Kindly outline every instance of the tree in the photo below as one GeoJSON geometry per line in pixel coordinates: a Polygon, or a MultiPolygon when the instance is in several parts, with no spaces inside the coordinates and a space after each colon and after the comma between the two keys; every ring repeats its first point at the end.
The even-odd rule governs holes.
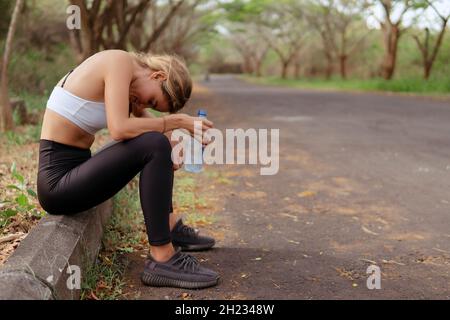
{"type": "Polygon", "coordinates": [[[324,53],[326,61],[326,65],[325,74],[327,79],[330,79],[333,73],[333,66],[334,56],[333,47],[331,43],[333,35],[329,33],[330,27],[329,29],[323,21],[326,20],[327,10],[322,6],[318,5],[316,1],[310,1],[307,8],[305,16],[310,26],[319,34],[322,44],[323,53],[324,53]]]}
{"type": "Polygon", "coordinates": [[[383,60],[381,67],[381,74],[383,78],[387,80],[392,79],[395,71],[397,56],[398,43],[400,38],[403,33],[404,29],[402,25],[404,16],[408,10],[412,8],[414,1],[412,0],[376,0],[376,3],[380,4],[384,13],[384,19],[379,19],[374,15],[375,19],[377,19],[380,25],[382,31],[384,48],[385,50],[383,60]],[[398,18],[394,17],[396,11],[400,11],[398,18]]]}
{"type": "Polygon", "coordinates": [[[263,26],[261,35],[271,48],[277,55],[281,64],[281,78],[286,79],[290,65],[296,60],[300,60],[299,52],[307,31],[302,10],[299,10],[299,3],[295,1],[281,1],[274,4],[269,4],[266,9],[260,17],[260,22],[263,26]]]}
{"type": "Polygon", "coordinates": [[[164,1],[163,5],[159,1],[143,0],[69,0],[73,5],[77,5],[81,11],[81,30],[74,30],[71,34],[72,43],[78,56],[78,60],[82,61],[102,49],[121,49],[126,50],[130,41],[135,50],[148,52],[154,44],[167,28],[174,17],[184,2],[184,0],[176,1],[172,0],[164,1]],[[152,15],[150,23],[147,24],[148,21],[147,16],[150,11],[152,15]],[[147,29],[151,29],[149,34],[147,29]],[[130,38],[130,33],[134,34],[130,38]],[[166,11],[165,15],[162,11],[166,11]],[[150,24],[151,28],[147,28],[150,24]]]}
{"type": "MultiPolygon", "coordinates": [[[[192,61],[197,54],[199,49],[198,44],[206,41],[211,34],[214,33],[214,27],[217,19],[212,11],[210,6],[204,8],[205,3],[210,5],[209,0],[185,0],[181,5],[171,19],[165,30],[157,37],[153,39],[150,47],[150,51],[156,53],[161,53],[168,52],[177,54],[181,56],[187,61],[192,61]]],[[[135,49],[140,50],[146,40],[143,36],[143,29],[147,29],[149,34],[156,29],[158,25],[161,25],[163,19],[167,19],[168,14],[161,14],[161,8],[152,7],[144,20],[141,20],[133,26],[130,36],[130,42],[135,49]]],[[[165,12],[172,10],[169,8],[165,8],[165,12]]]]}
{"type": "Polygon", "coordinates": [[[79,7],[81,12],[81,30],[73,30],[71,33],[71,40],[80,62],[97,52],[102,48],[107,49],[125,49],[127,36],[133,23],[138,15],[145,11],[151,0],[140,0],[134,5],[130,5],[128,0],[95,0],[91,1],[87,0],[70,0],[70,3],[79,7]]]}
{"type": "Polygon", "coordinates": [[[431,73],[432,68],[442,43],[447,27],[448,21],[450,18],[450,12],[446,16],[438,10],[434,4],[438,1],[425,0],[426,8],[431,8],[435,12],[439,19],[441,23],[440,29],[438,32],[437,37],[433,44],[430,45],[430,29],[425,27],[425,36],[422,42],[418,35],[413,35],[419,49],[421,51],[423,64],[424,73],[423,75],[424,79],[428,79],[431,73]]]}
{"type": "Polygon", "coordinates": [[[231,38],[233,44],[241,56],[244,62],[243,65],[243,71],[246,73],[252,73],[259,78],[262,74],[262,70],[261,70],[263,62],[270,48],[269,44],[265,41],[261,41],[261,29],[258,25],[250,24],[239,29],[232,29],[231,38]]]}
{"type": "Polygon", "coordinates": [[[248,74],[252,74],[254,71],[253,60],[252,62],[253,56],[253,44],[247,40],[247,34],[243,32],[237,32],[232,34],[231,40],[234,47],[242,58],[243,62],[242,63],[242,69],[244,73],[248,74]]]}
{"type": "Polygon", "coordinates": [[[175,1],[169,0],[167,4],[162,6],[158,4],[158,1],[152,1],[148,9],[142,12],[133,27],[134,33],[132,44],[136,50],[146,52],[150,51],[157,40],[162,36],[164,31],[169,27],[171,22],[181,8],[184,2],[184,0],[175,1]]]}
{"type": "Polygon", "coordinates": [[[24,3],[24,0],[16,0],[14,9],[10,23],[6,41],[5,46],[3,57],[2,66],[0,85],[0,104],[2,108],[1,116],[2,120],[0,124],[2,131],[13,130],[14,128],[14,124],[11,105],[10,103],[8,89],[8,69],[10,57],[12,50],[12,45],[15,33],[20,12],[24,3]]]}
{"type": "Polygon", "coordinates": [[[355,53],[370,32],[366,26],[362,14],[368,7],[369,3],[365,0],[322,0],[318,2],[316,1],[310,3],[307,18],[315,30],[318,31],[321,37],[325,54],[327,61],[327,77],[331,76],[332,68],[332,61],[334,57],[338,59],[340,74],[343,79],[347,79],[347,65],[349,57],[355,53]]]}
{"type": "Polygon", "coordinates": [[[222,6],[225,12],[225,17],[226,21],[223,23],[229,31],[229,38],[234,47],[242,58],[242,68],[245,73],[253,73],[258,77],[262,75],[261,69],[264,60],[270,48],[269,41],[261,41],[267,31],[261,17],[271,3],[271,1],[261,0],[251,0],[247,1],[238,0],[231,2],[225,2],[222,6]]]}
{"type": "Polygon", "coordinates": [[[339,66],[340,74],[343,79],[347,79],[347,68],[348,58],[353,55],[370,32],[366,27],[365,23],[362,17],[362,13],[368,6],[368,2],[364,0],[329,0],[328,5],[325,10],[324,21],[325,27],[329,36],[330,45],[331,45],[339,62],[339,66]]]}

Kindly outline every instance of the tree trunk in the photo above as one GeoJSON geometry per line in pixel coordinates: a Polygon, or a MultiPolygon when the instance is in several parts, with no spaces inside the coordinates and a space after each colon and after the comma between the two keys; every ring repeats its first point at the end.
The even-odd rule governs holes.
{"type": "Polygon", "coordinates": [[[183,3],[183,1],[179,1],[171,6],[169,13],[165,16],[163,21],[158,26],[149,37],[146,43],[140,51],[146,52],[150,51],[152,45],[164,31],[168,26],[173,18],[177,13],[183,3]]]}
{"type": "Polygon", "coordinates": [[[252,62],[250,57],[246,56],[245,55],[244,60],[242,66],[243,72],[250,75],[253,73],[252,62]]]}
{"type": "Polygon", "coordinates": [[[254,70],[256,77],[261,77],[262,75],[261,71],[262,61],[255,61],[255,66],[254,70]]]}
{"type": "Polygon", "coordinates": [[[81,30],[71,30],[71,44],[77,54],[77,59],[80,64],[83,61],[93,54],[97,52],[100,46],[101,42],[98,36],[103,32],[103,21],[105,21],[105,17],[99,17],[100,9],[100,0],[95,0],[89,9],[88,4],[85,0],[70,0],[70,4],[80,7],[81,23],[81,30]]]}
{"type": "Polygon", "coordinates": [[[288,68],[289,66],[289,62],[284,61],[282,62],[282,66],[281,75],[282,79],[287,79],[288,68]]]}
{"type": "Polygon", "coordinates": [[[82,61],[82,57],[83,53],[81,40],[80,35],[80,31],[78,30],[73,30],[69,32],[70,42],[72,47],[75,52],[76,57],[77,61],[82,61]]]}
{"type": "Polygon", "coordinates": [[[328,81],[331,77],[333,73],[333,59],[331,54],[330,53],[326,53],[326,59],[327,63],[326,70],[326,78],[328,81]]]}
{"type": "MultiPolygon", "coordinates": [[[[428,80],[431,74],[432,68],[442,43],[450,16],[446,18],[441,17],[442,21],[442,27],[435,44],[432,50],[431,57],[429,54],[428,40],[427,38],[423,46],[424,68],[424,79],[428,80]]],[[[420,49],[420,41],[417,37],[416,39],[418,43],[420,49]]],[[[428,37],[428,29],[426,29],[427,35],[428,37]]]]}
{"type": "Polygon", "coordinates": [[[0,124],[2,131],[13,130],[14,126],[13,115],[8,92],[8,69],[9,61],[12,49],[12,44],[17,25],[18,18],[24,1],[22,0],[17,0],[14,9],[7,36],[4,52],[3,58],[1,78],[0,93],[0,103],[2,107],[2,120],[0,124]]]}
{"type": "Polygon", "coordinates": [[[427,80],[429,79],[431,73],[432,65],[433,67],[433,62],[429,62],[431,63],[424,63],[424,79],[427,80]]]}
{"type": "Polygon", "coordinates": [[[261,51],[255,54],[254,61],[254,71],[256,75],[256,77],[261,77],[262,75],[262,66],[265,58],[268,52],[269,48],[268,46],[265,46],[261,51]]]}
{"type": "Polygon", "coordinates": [[[341,55],[339,56],[340,70],[340,74],[343,80],[347,78],[347,64],[346,64],[348,56],[346,55],[341,55]]]}
{"type": "MultiPolygon", "coordinates": [[[[76,30],[72,31],[72,45],[77,53],[78,60],[81,62],[103,49],[126,49],[127,46],[129,33],[136,21],[137,17],[143,16],[151,0],[141,0],[131,7],[126,0],[107,1],[97,0],[92,1],[82,0],[70,0],[71,4],[76,5],[80,8],[81,20],[81,30],[76,30]]],[[[179,7],[179,2],[175,6],[179,7]]]]}
{"type": "Polygon", "coordinates": [[[295,65],[294,71],[294,75],[295,79],[299,79],[300,78],[301,64],[300,62],[296,62],[295,65]]]}
{"type": "Polygon", "coordinates": [[[400,36],[400,31],[399,26],[394,25],[384,27],[384,36],[385,54],[383,59],[382,68],[381,74],[384,79],[389,80],[393,77],[396,65],[398,43],[400,36]]]}

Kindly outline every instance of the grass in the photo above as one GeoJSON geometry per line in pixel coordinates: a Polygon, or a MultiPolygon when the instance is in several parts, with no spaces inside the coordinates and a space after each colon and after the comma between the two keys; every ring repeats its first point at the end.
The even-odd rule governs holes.
{"type": "MultiPolygon", "coordinates": [[[[9,131],[0,134],[0,140],[4,141],[8,146],[19,146],[39,142],[41,132],[42,124],[40,120],[37,125],[32,124],[20,125],[20,117],[18,114],[17,110],[13,113],[13,117],[16,128],[14,131],[9,131]]],[[[25,101],[26,108],[28,113],[34,114],[34,116],[41,118],[46,105],[46,101],[48,97],[44,95],[27,93],[22,93],[21,95],[13,94],[12,97],[19,97],[25,101]]]]}
{"type": "Polygon", "coordinates": [[[35,143],[39,142],[41,131],[41,125],[26,125],[19,127],[14,131],[8,131],[4,133],[4,138],[7,145],[12,146],[23,145],[31,143],[35,143]]]}
{"type": "Polygon", "coordinates": [[[206,176],[209,178],[214,179],[217,183],[225,185],[233,185],[234,183],[232,180],[223,175],[224,174],[218,171],[212,171],[208,170],[210,171],[205,171],[206,176]]]}
{"type": "MultiPolygon", "coordinates": [[[[7,131],[3,133],[0,133],[0,144],[4,143],[8,146],[19,146],[39,142],[42,125],[41,121],[38,121],[38,124],[30,124],[20,125],[20,117],[16,109],[13,114],[13,119],[16,127],[14,131],[7,131]]],[[[47,97],[46,95],[27,93],[15,94],[17,93],[12,93],[10,98],[17,97],[24,100],[27,111],[33,118],[42,118],[45,109],[47,97]]]]}
{"type": "MultiPolygon", "coordinates": [[[[0,134],[0,152],[1,156],[0,167],[0,236],[10,237],[11,240],[3,241],[0,245],[0,265],[2,265],[14,251],[26,235],[38,222],[45,214],[38,201],[36,193],[37,153],[38,149],[36,145],[40,137],[41,125],[19,125],[19,117],[16,112],[13,114],[16,127],[14,131],[8,131],[0,134]]],[[[37,115],[40,112],[36,110],[37,115]]]]}
{"type": "Polygon", "coordinates": [[[40,219],[45,213],[39,209],[36,203],[37,196],[36,193],[31,186],[30,182],[25,180],[24,176],[17,171],[16,165],[14,162],[11,168],[9,180],[10,182],[6,187],[9,191],[6,198],[1,197],[0,200],[1,207],[0,216],[0,236],[3,232],[3,229],[9,225],[12,222],[11,218],[21,215],[23,217],[35,218],[40,219]]]}
{"type": "Polygon", "coordinates": [[[345,80],[334,78],[329,80],[317,78],[307,79],[284,79],[277,77],[262,77],[258,78],[253,76],[246,75],[241,77],[247,81],[258,84],[267,85],[283,86],[297,88],[332,90],[346,90],[369,91],[391,92],[404,93],[426,94],[437,95],[445,95],[450,94],[450,78],[437,79],[437,78],[426,80],[418,78],[410,78],[387,80],[377,78],[364,80],[358,79],[351,79],[345,80]]]}
{"type": "MultiPolygon", "coordinates": [[[[38,204],[34,176],[32,180],[26,171],[26,167],[23,162],[19,162],[19,166],[14,162],[8,171],[4,170],[6,166],[0,162],[0,176],[2,177],[0,181],[0,238],[9,237],[10,240],[0,241],[0,266],[6,261],[29,231],[45,214],[38,204]]],[[[0,142],[0,151],[4,149],[0,142]]],[[[28,158],[23,154],[26,163],[28,158]]]]}
{"type": "MultiPolygon", "coordinates": [[[[214,224],[215,218],[210,215],[205,215],[201,213],[202,209],[208,208],[208,200],[198,192],[200,182],[199,180],[200,176],[194,176],[181,170],[179,173],[174,185],[174,206],[179,210],[183,212],[185,217],[184,219],[187,224],[195,226],[214,224]]],[[[206,173],[202,177],[210,178],[206,173]]]]}
{"type": "Polygon", "coordinates": [[[19,92],[16,90],[11,93],[11,97],[9,98],[13,98],[16,97],[24,100],[26,105],[27,109],[28,112],[33,111],[44,111],[46,106],[46,103],[49,97],[50,93],[47,89],[44,93],[40,94],[36,93],[32,93],[23,91],[19,92]]]}
{"type": "Polygon", "coordinates": [[[125,285],[122,279],[123,273],[126,266],[121,256],[115,253],[110,254],[100,253],[96,264],[86,272],[86,274],[83,279],[81,299],[84,300],[118,300],[123,298],[123,289],[125,285]]]}
{"type": "Polygon", "coordinates": [[[99,255],[97,263],[87,272],[83,280],[81,299],[90,300],[115,300],[127,298],[122,291],[126,284],[123,278],[127,263],[124,253],[129,253],[142,248],[145,241],[145,232],[143,218],[140,208],[139,197],[137,190],[138,182],[136,177],[114,197],[114,205],[113,214],[103,237],[103,248],[99,255]]]}

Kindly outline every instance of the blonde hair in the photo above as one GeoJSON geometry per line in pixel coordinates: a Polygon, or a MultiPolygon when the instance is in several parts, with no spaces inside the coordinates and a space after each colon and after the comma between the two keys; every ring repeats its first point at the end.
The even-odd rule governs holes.
{"type": "Polygon", "coordinates": [[[148,68],[154,71],[161,71],[165,72],[167,76],[167,80],[162,82],[162,90],[168,99],[170,113],[175,113],[184,107],[191,95],[192,89],[192,80],[188,69],[186,66],[185,62],[182,58],[175,55],[164,54],[162,55],[158,55],[147,53],[141,53],[133,52],[132,54],[140,65],[148,68]]]}

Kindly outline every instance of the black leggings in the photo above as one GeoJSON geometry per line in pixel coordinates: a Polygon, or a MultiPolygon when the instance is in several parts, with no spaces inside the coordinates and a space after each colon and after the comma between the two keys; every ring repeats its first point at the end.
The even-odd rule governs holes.
{"type": "Polygon", "coordinates": [[[157,132],[147,132],[132,139],[121,141],[100,151],[92,156],[90,149],[84,149],[44,139],[40,139],[39,162],[39,168],[37,180],[37,192],[40,205],[50,214],[64,214],[68,215],[87,210],[102,203],[112,197],[139,173],[139,195],[150,244],[156,246],[171,243],[169,220],[169,215],[172,211],[172,192],[174,176],[171,157],[171,144],[166,136],[157,132]]]}

